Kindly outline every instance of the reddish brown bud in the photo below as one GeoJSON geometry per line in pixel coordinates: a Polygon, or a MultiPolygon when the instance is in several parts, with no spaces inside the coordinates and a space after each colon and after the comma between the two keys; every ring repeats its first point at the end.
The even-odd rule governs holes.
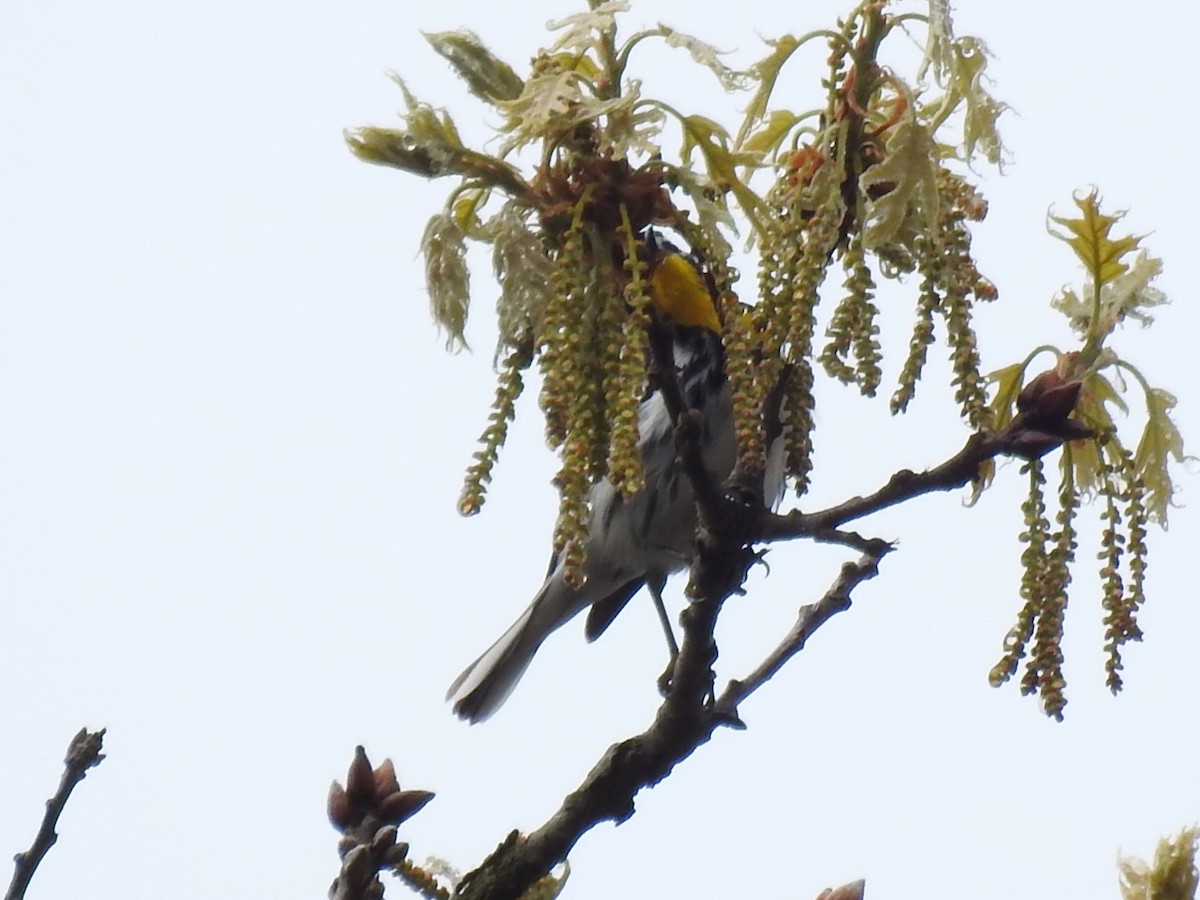
{"type": "Polygon", "coordinates": [[[398,825],[414,815],[436,796],[432,792],[417,790],[395,792],[384,799],[377,806],[378,816],[384,821],[398,825]]]}
{"type": "Polygon", "coordinates": [[[351,805],[346,792],[336,780],[331,784],[327,799],[327,813],[331,822],[337,830],[343,831],[353,824],[351,805]]]}
{"type": "Polygon", "coordinates": [[[363,747],[360,745],[356,747],[354,759],[349,767],[347,775],[346,792],[352,805],[361,807],[370,805],[375,797],[375,776],[368,758],[363,747]]]}
{"type": "Polygon", "coordinates": [[[1083,384],[1079,378],[1065,379],[1057,369],[1043,372],[1030,381],[1022,390],[1017,399],[1018,414],[1008,431],[1011,453],[1026,459],[1035,459],[1054,449],[1064,441],[1080,439],[1093,436],[1094,432],[1084,424],[1070,418],[1079,399],[1083,384]]]}
{"type": "Polygon", "coordinates": [[[395,825],[387,825],[380,829],[375,835],[371,842],[371,847],[372,851],[376,856],[380,856],[396,844],[398,833],[395,825]]]}
{"type": "Polygon", "coordinates": [[[400,790],[394,766],[390,758],[386,758],[374,771],[374,794],[377,799],[381,799],[400,790]]]}
{"type": "Polygon", "coordinates": [[[865,892],[865,880],[860,880],[844,885],[836,889],[827,889],[820,894],[817,900],[863,900],[865,892]]]}
{"type": "Polygon", "coordinates": [[[1047,388],[1036,401],[1036,407],[1038,415],[1052,420],[1065,420],[1074,409],[1078,400],[1082,387],[1082,381],[1075,380],[1061,383],[1047,388]]]}
{"type": "Polygon", "coordinates": [[[1061,385],[1063,381],[1062,376],[1055,370],[1048,370],[1041,373],[1025,385],[1018,396],[1016,403],[1017,409],[1023,412],[1031,410],[1034,405],[1045,392],[1061,385]]]}

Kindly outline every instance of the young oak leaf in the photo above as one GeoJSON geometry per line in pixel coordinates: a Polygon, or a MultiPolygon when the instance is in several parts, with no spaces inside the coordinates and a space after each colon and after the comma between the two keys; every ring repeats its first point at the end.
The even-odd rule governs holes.
{"type": "Polygon", "coordinates": [[[981,149],[985,158],[992,164],[1000,164],[1003,156],[1003,147],[997,127],[997,119],[1009,106],[990,95],[983,86],[989,50],[979,38],[965,37],[954,41],[952,48],[955,61],[954,74],[956,91],[960,93],[966,104],[963,138],[964,155],[968,161],[974,158],[977,148],[981,149]]]}
{"type": "Polygon", "coordinates": [[[1154,317],[1146,310],[1169,302],[1166,295],[1149,284],[1162,272],[1162,261],[1141,251],[1131,264],[1126,265],[1123,272],[1101,287],[1099,306],[1094,303],[1094,284],[1085,285],[1082,297],[1070,288],[1064,288],[1051,301],[1051,306],[1064,314],[1068,319],[1073,330],[1081,337],[1093,330],[1092,316],[1098,311],[1100,318],[1094,329],[1098,333],[1107,334],[1128,317],[1145,326],[1151,324],[1154,317]]]}
{"type": "Polygon", "coordinates": [[[448,61],[473,94],[490,103],[515,99],[522,91],[523,81],[510,66],[494,55],[472,31],[464,30],[455,31],[424,33],[424,37],[436,52],[448,61]]]}
{"type": "Polygon", "coordinates": [[[1024,374],[1031,360],[1027,360],[1004,367],[989,374],[987,380],[996,385],[996,391],[990,405],[994,427],[1001,430],[1011,422],[1016,408],[1016,400],[1023,386],[1024,374]]]}
{"type": "Polygon", "coordinates": [[[750,131],[768,115],[768,105],[782,67],[801,45],[801,41],[794,36],[786,35],[777,39],[765,38],[765,42],[772,48],[770,53],[763,59],[751,66],[748,73],[753,83],[758,83],[758,88],[747,107],[745,117],[735,143],[737,147],[742,148],[750,131]]]}
{"type": "Polygon", "coordinates": [[[1176,398],[1167,391],[1157,388],[1151,388],[1146,392],[1147,422],[1134,456],[1135,469],[1144,481],[1147,489],[1146,507],[1149,517],[1165,527],[1167,523],[1167,509],[1173,497],[1174,489],[1169,468],[1169,457],[1173,457],[1177,463],[1184,460],[1183,439],[1170,416],[1170,410],[1176,405],[1176,398]]]}
{"type": "Polygon", "coordinates": [[[589,11],[572,14],[546,23],[550,31],[562,31],[551,50],[567,50],[584,51],[592,47],[595,43],[597,35],[614,32],[616,28],[616,14],[628,12],[630,4],[625,0],[610,0],[590,5],[589,11]]]}
{"type": "Polygon", "coordinates": [[[716,77],[724,90],[732,92],[746,89],[751,83],[746,73],[735,70],[725,65],[719,58],[723,53],[711,45],[692,36],[675,30],[660,23],[658,33],[662,35],[669,46],[686,50],[695,62],[709,69],[716,77]]]}
{"type": "Polygon", "coordinates": [[[761,126],[751,131],[737,147],[739,154],[751,154],[758,161],[772,158],[779,152],[783,142],[800,121],[800,117],[788,110],[774,110],[761,122],[761,126]]]}
{"type": "Polygon", "coordinates": [[[931,133],[910,115],[892,129],[887,140],[885,157],[881,162],[867,169],[858,182],[866,207],[863,241],[864,247],[872,249],[890,244],[910,217],[916,216],[920,223],[917,230],[928,233],[936,228],[940,207],[937,184],[939,154],[931,133]],[[873,198],[872,188],[886,191],[873,198]]]}
{"type": "Polygon", "coordinates": [[[639,99],[636,83],[631,83],[623,96],[610,99],[601,99],[593,96],[587,88],[589,80],[585,72],[595,64],[585,56],[570,61],[574,68],[561,68],[557,60],[551,60],[546,72],[528,79],[519,98],[498,104],[509,119],[502,128],[511,134],[500,149],[501,157],[520,147],[541,142],[552,136],[566,135],[582,124],[632,108],[639,99]]]}
{"type": "Polygon", "coordinates": [[[1197,846],[1200,839],[1200,830],[1193,826],[1182,830],[1174,839],[1159,840],[1152,866],[1137,858],[1124,857],[1119,860],[1121,894],[1124,900],[1193,900],[1200,882],[1200,872],[1197,868],[1197,846]]]}
{"type": "Polygon", "coordinates": [[[1137,248],[1142,236],[1129,236],[1114,238],[1111,234],[1113,227],[1125,214],[1119,212],[1110,216],[1100,212],[1098,191],[1094,189],[1084,197],[1074,196],[1074,201],[1082,214],[1080,218],[1074,219],[1050,215],[1049,220],[1066,229],[1067,234],[1049,228],[1050,233],[1070,246],[1087,269],[1096,287],[1101,287],[1113,281],[1128,270],[1128,266],[1122,258],[1137,248]]]}
{"type": "Polygon", "coordinates": [[[469,309],[470,278],[465,256],[465,235],[456,222],[452,213],[443,211],[431,217],[422,236],[421,249],[425,259],[426,282],[430,300],[430,308],[436,324],[447,333],[446,348],[454,351],[468,348],[464,333],[469,309]]]}
{"type": "Polygon", "coordinates": [[[693,151],[698,150],[704,159],[710,180],[717,189],[732,192],[756,231],[762,231],[762,226],[759,215],[764,205],[762,199],[738,177],[734,167],[743,161],[729,149],[729,135],[722,126],[708,118],[697,115],[689,115],[680,120],[684,138],[680,156],[685,164],[690,164],[693,151]]]}

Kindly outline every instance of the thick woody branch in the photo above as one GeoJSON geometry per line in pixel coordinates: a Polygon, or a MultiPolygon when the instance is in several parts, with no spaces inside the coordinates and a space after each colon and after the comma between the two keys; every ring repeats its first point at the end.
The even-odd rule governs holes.
{"type": "Polygon", "coordinates": [[[15,871],[4,900],[20,900],[24,897],[29,884],[40,863],[57,840],[56,826],[68,800],[76,785],[83,780],[89,769],[99,764],[105,758],[101,751],[105,731],[92,732],[82,729],[71,740],[64,763],[65,769],[56,792],[46,803],[46,812],[31,848],[15,856],[15,871]]]}
{"type": "MultiPolygon", "coordinates": [[[[643,733],[611,746],[577,789],[565,798],[559,810],[541,827],[523,839],[515,833],[457,887],[459,900],[513,900],[565,858],[582,835],[602,821],[625,822],[634,812],[634,798],[639,791],[660,781],[710,737],[722,722],[703,702],[695,703],[676,687],[661,706],[651,726],[643,733]]],[[[696,651],[694,634],[711,630],[710,622],[698,622],[686,629],[680,659],[696,651]]]]}

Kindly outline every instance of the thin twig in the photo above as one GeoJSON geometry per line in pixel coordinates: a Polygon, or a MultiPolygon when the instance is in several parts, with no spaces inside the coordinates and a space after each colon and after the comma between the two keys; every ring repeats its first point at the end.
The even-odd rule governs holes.
{"type": "Polygon", "coordinates": [[[716,708],[733,719],[737,720],[737,710],[742,701],[768,681],[784,665],[803,648],[813,633],[835,615],[850,608],[852,591],[864,581],[875,577],[881,558],[892,550],[892,546],[882,541],[874,541],[871,549],[865,552],[857,561],[845,563],[834,582],[819,601],[801,607],[795,624],[773,652],[745,679],[731,681],[717,701],[716,708]]]}
{"type": "Polygon", "coordinates": [[[981,432],[972,434],[959,452],[939,465],[919,473],[906,469],[895,472],[885,485],[866,497],[855,497],[827,509],[807,514],[796,510],[782,516],[766,511],[761,515],[758,539],[765,542],[801,538],[812,538],[822,533],[829,533],[846,523],[931,492],[951,490],[971,483],[977,479],[983,462],[1009,450],[1007,435],[993,435],[981,432]]]}
{"type": "Polygon", "coordinates": [[[80,730],[71,740],[64,763],[66,767],[56,792],[46,803],[46,811],[38,832],[29,850],[19,853],[15,857],[15,871],[4,900],[22,900],[34,874],[45,855],[57,840],[56,825],[74,788],[86,775],[88,769],[99,764],[105,758],[101,751],[105,729],[89,733],[86,728],[80,730]]]}

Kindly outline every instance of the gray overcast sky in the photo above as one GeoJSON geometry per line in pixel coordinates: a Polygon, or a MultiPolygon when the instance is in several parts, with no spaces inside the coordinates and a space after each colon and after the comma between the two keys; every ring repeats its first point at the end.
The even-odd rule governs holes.
{"type": "MultiPolygon", "coordinates": [[[[452,108],[469,138],[484,139],[479,111],[419,34],[469,25],[519,69],[546,39],[541,23],[583,6],[560,3],[37,3],[14,0],[0,14],[0,539],[1,855],[29,844],[69,736],[82,725],[109,727],[108,758],[74,797],[31,896],[319,897],[336,870],[335,835],[324,819],[324,793],[361,741],[375,759],[393,756],[403,784],[439,792],[406,833],[414,852],[472,866],[511,829],[538,826],[609,743],[644,727],[653,712],[662,644],[648,603],[637,602],[594,647],[571,625],[547,644],[509,705],[487,725],[467,729],[441,703],[445,686],[528,602],[544,567],[555,501],[531,396],[482,516],[464,521],[454,511],[460,479],[491,400],[491,290],[480,277],[471,355],[447,356],[427,314],[416,244],[444,189],[354,161],[341,142],[343,126],[392,123],[402,100],[384,71],[401,71],[417,95],[452,108]]],[[[1128,649],[1124,697],[1104,693],[1098,584],[1082,565],[1069,614],[1067,723],[1056,726],[1013,689],[991,690],[985,680],[1017,608],[1020,476],[1013,464],[975,510],[947,494],[877,518],[871,531],[903,543],[846,613],[744,709],[748,732],[721,734],[640,801],[632,821],[588,834],[574,853],[572,897],[814,897],[824,886],[866,876],[872,897],[959,895],[986,900],[1114,897],[1118,850],[1150,854],[1156,837],[1199,819],[1200,614],[1194,601],[1195,485],[1187,474],[1169,534],[1153,533],[1145,643],[1128,649]]],[[[1045,301],[1079,272],[1065,247],[1044,234],[1044,213],[1093,183],[1167,266],[1158,285],[1175,299],[1152,331],[1122,334],[1119,345],[1156,382],[1178,393],[1184,437],[1198,442],[1195,336],[1191,83],[1199,15],[1192,3],[960,3],[958,30],[988,39],[1013,164],[985,184],[993,207],[974,244],[1002,299],[979,315],[986,365],[1001,366],[1041,342],[1069,340],[1045,301]]],[[[821,409],[818,502],[870,490],[895,468],[934,464],[962,444],[945,383],[929,378],[911,422],[891,423],[881,409],[829,395],[821,409]]],[[[838,552],[780,547],[723,626],[720,678],[743,674],[837,570],[838,552]]],[[[761,36],[831,25],[839,3],[707,5],[638,1],[628,27],[664,20],[754,60],[761,36]]],[[[679,72],[681,56],[647,54],[646,90],[729,122],[742,104],[679,72]]],[[[793,69],[798,88],[824,68],[817,49],[793,69]]],[[[884,322],[902,342],[910,319],[902,308],[884,322]]],[[[1079,553],[1085,564],[1096,544],[1092,526],[1079,553]]]]}

